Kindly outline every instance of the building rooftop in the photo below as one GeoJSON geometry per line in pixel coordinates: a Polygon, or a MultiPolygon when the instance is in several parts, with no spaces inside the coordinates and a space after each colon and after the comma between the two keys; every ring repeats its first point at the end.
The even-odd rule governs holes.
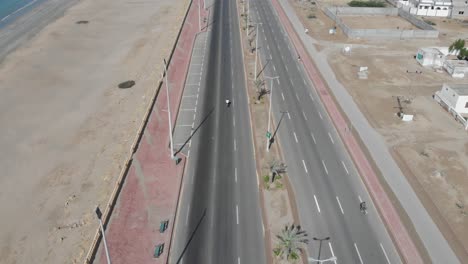
{"type": "Polygon", "coordinates": [[[465,96],[468,95],[468,83],[464,84],[445,84],[448,86],[453,90],[459,95],[465,96]]]}

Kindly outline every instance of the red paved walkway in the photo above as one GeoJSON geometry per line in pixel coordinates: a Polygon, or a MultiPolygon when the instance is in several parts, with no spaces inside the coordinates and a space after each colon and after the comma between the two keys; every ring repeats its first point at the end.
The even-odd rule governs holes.
{"type": "MultiPolygon", "coordinates": [[[[170,159],[167,111],[167,102],[165,85],[163,84],[137,150],[133,157],[133,161],[107,229],[107,240],[111,258],[113,264],[166,263],[177,205],[181,181],[184,170],[185,158],[178,166],[170,159]],[[155,246],[160,243],[165,243],[164,254],[158,258],[153,258],[155,246]],[[161,220],[169,220],[169,228],[162,234],[158,231],[161,220]]],[[[169,67],[170,100],[172,115],[172,125],[175,122],[189,65],[193,44],[198,30],[198,2],[203,0],[194,0],[189,11],[169,67]]],[[[106,263],[106,257],[101,246],[98,263],[106,263]]],[[[201,16],[206,16],[208,12],[203,12],[201,16]]]]}
{"type": "Polygon", "coordinates": [[[349,133],[348,125],[328,91],[320,75],[308,54],[303,44],[281,6],[277,0],[272,0],[273,5],[277,11],[280,18],[284,26],[298,53],[301,57],[305,68],[330,116],[342,139],[347,147],[369,190],[380,212],[383,219],[387,225],[390,232],[405,262],[413,264],[424,263],[406,229],[403,225],[395,209],[381,185],[369,162],[352,133],[349,133]]]}

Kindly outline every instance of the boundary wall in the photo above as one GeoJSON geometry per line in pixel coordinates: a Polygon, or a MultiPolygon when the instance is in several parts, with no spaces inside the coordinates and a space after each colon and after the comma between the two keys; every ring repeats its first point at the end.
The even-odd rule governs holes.
{"type": "Polygon", "coordinates": [[[398,39],[407,38],[426,38],[430,39],[434,38],[438,38],[439,32],[434,28],[428,24],[412,15],[401,8],[384,8],[352,7],[326,7],[324,11],[326,15],[336,22],[336,23],[349,38],[400,38],[398,39]],[[339,15],[345,16],[360,15],[371,15],[394,16],[399,16],[411,23],[419,29],[414,30],[384,29],[355,29],[350,27],[343,22],[339,15]]]}

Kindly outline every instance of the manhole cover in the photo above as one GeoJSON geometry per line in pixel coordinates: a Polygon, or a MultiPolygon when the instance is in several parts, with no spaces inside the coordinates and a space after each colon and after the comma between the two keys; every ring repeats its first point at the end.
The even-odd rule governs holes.
{"type": "Polygon", "coordinates": [[[135,85],[135,81],[131,80],[123,82],[118,85],[119,88],[124,89],[130,88],[135,85]]]}

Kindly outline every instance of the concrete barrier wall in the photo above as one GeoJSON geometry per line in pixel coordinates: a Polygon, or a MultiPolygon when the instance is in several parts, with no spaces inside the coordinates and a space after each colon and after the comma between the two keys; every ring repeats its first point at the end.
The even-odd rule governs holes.
{"type": "Polygon", "coordinates": [[[324,11],[326,15],[336,22],[337,26],[341,28],[345,35],[351,38],[391,38],[395,39],[422,38],[438,38],[439,32],[423,21],[418,19],[405,10],[394,8],[367,8],[345,7],[327,7],[324,11]],[[408,30],[386,29],[355,29],[351,28],[344,23],[338,15],[383,15],[400,16],[419,28],[422,28],[419,30],[408,30]]]}

